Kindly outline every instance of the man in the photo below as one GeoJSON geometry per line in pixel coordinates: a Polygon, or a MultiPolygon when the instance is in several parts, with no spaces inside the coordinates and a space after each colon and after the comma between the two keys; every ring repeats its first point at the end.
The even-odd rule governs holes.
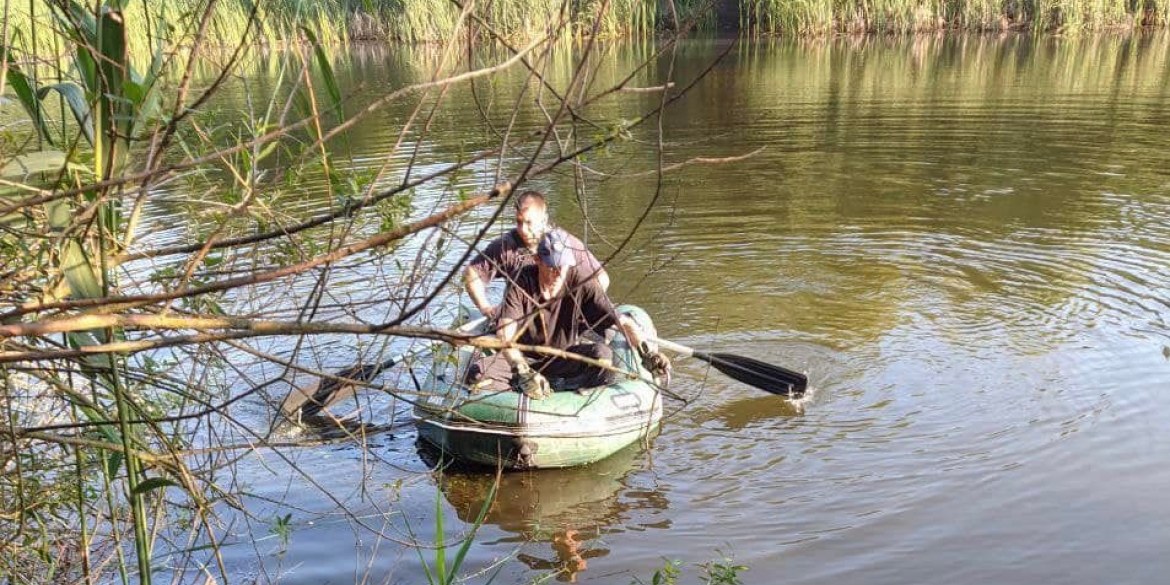
{"type": "MultiPolygon", "coordinates": [[[[636,321],[617,313],[611,300],[596,279],[588,279],[573,289],[567,282],[578,258],[571,247],[570,236],[560,229],[547,231],[538,244],[536,265],[524,267],[506,292],[499,313],[498,334],[502,340],[527,345],[548,346],[611,365],[613,356],[611,348],[602,343],[589,343],[581,337],[589,330],[600,332],[615,324],[621,328],[631,346],[639,349],[644,365],[657,375],[667,375],[671,363],[661,352],[648,350],[636,321]]],[[[535,399],[542,399],[552,394],[548,378],[564,378],[568,387],[591,387],[609,384],[614,380],[613,372],[579,360],[536,353],[527,355],[514,348],[480,358],[471,369],[468,382],[475,389],[503,389],[511,386],[535,399]]]]}
{"type": "MultiPolygon", "coordinates": [[[[494,240],[468,265],[465,274],[465,282],[468,293],[477,308],[486,316],[494,318],[498,310],[487,300],[486,287],[497,276],[503,276],[508,283],[513,283],[524,267],[534,265],[533,256],[540,240],[550,228],[546,198],[541,192],[529,190],[519,193],[515,199],[516,215],[516,228],[494,240]]],[[[575,288],[587,280],[596,278],[604,291],[608,289],[609,277],[595,256],[589,252],[580,240],[566,233],[568,244],[576,260],[568,279],[569,287],[575,288]]]]}

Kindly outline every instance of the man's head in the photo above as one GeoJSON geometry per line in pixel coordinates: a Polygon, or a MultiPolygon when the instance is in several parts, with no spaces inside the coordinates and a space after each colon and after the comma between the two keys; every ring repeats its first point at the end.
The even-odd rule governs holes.
{"type": "Polygon", "coordinates": [[[541,284],[545,287],[551,287],[551,296],[555,296],[560,293],[569,270],[576,264],[574,250],[570,247],[568,238],[563,230],[555,229],[550,229],[541,238],[537,247],[537,255],[541,284]]]}
{"type": "Polygon", "coordinates": [[[524,245],[530,249],[534,249],[548,230],[548,214],[546,198],[541,192],[528,190],[520,193],[516,196],[516,229],[524,245]]]}

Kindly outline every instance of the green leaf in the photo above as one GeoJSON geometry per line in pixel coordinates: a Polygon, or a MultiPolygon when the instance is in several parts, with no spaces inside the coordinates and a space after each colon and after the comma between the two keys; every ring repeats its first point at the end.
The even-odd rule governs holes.
{"type": "Polygon", "coordinates": [[[483,524],[494,502],[495,495],[499,486],[499,478],[498,475],[489,491],[470,532],[465,536],[461,545],[452,563],[450,570],[452,577],[456,575],[464,560],[466,555],[474,541],[475,535],[483,524]]]}
{"type": "MultiPolygon", "coordinates": [[[[115,7],[107,6],[101,9],[98,21],[101,58],[100,71],[104,82],[102,96],[103,100],[108,100],[108,112],[112,113],[110,123],[121,122],[120,129],[128,128],[131,116],[127,116],[130,102],[125,100],[125,83],[130,77],[126,41],[126,34],[122,12],[115,7]]],[[[120,135],[125,136],[125,132],[119,132],[120,135]]]]}
{"type": "Polygon", "coordinates": [[[141,77],[132,68],[130,72],[131,85],[137,97],[134,101],[136,112],[131,134],[137,135],[143,131],[147,123],[162,117],[161,86],[161,74],[165,58],[162,41],[160,40],[145,78],[141,77]]]}
{"type": "Polygon", "coordinates": [[[64,98],[85,137],[91,146],[94,144],[93,121],[90,106],[83,89],[75,83],[65,82],[42,87],[38,91],[38,95],[42,100],[51,91],[56,91],[64,98]]]}
{"type": "Polygon", "coordinates": [[[122,464],[124,457],[123,453],[120,451],[110,452],[106,460],[106,468],[108,475],[112,477],[116,475],[122,464]]]}
{"type": "MultiPolygon", "coordinates": [[[[436,583],[436,577],[432,572],[429,564],[426,558],[423,554],[423,547],[414,547],[415,551],[418,556],[428,584],[433,585],[436,583]]],[[[413,537],[413,531],[410,527],[409,521],[405,521],[406,527],[408,533],[413,537]]]]}
{"type": "MultiPolygon", "coordinates": [[[[99,424],[94,427],[103,437],[107,442],[114,443],[120,443],[121,441],[119,434],[112,425],[106,424],[99,424]]],[[[88,405],[79,404],[78,407],[88,421],[95,423],[105,423],[109,421],[96,410],[88,405]]]]}
{"type": "Polygon", "coordinates": [[[0,45],[0,51],[3,55],[3,59],[7,64],[7,82],[32,120],[37,130],[43,138],[51,144],[53,143],[47,124],[41,111],[40,104],[36,97],[36,92],[31,79],[23,73],[16,63],[9,48],[5,45],[0,45]]]}
{"type": "Polygon", "coordinates": [[[179,487],[179,484],[170,479],[162,477],[151,477],[136,486],[132,493],[136,495],[144,494],[157,489],[168,487],[179,487]]]}
{"type": "Polygon", "coordinates": [[[315,34],[308,27],[302,26],[300,27],[313,46],[315,58],[322,72],[326,86],[327,91],[332,101],[332,106],[340,118],[344,117],[341,94],[337,81],[328,58],[325,53],[315,34]]]}
{"type": "Polygon", "coordinates": [[[94,14],[74,0],[64,0],[48,3],[54,10],[54,16],[58,22],[59,29],[65,32],[74,43],[76,50],[74,57],[77,68],[85,86],[90,95],[96,95],[99,91],[96,62],[88,48],[96,46],[97,36],[96,32],[97,28],[94,14]]]}
{"type": "Polygon", "coordinates": [[[272,141],[263,148],[258,154],[254,163],[257,164],[272,154],[280,144],[276,141],[272,141]]]}
{"type": "MultiPolygon", "coordinates": [[[[108,342],[109,337],[103,329],[71,332],[66,335],[71,347],[82,348],[97,345],[108,342]]],[[[113,371],[113,357],[109,354],[92,354],[85,357],[85,363],[88,368],[86,375],[96,380],[91,374],[95,375],[99,373],[113,371]]]]}
{"type": "Polygon", "coordinates": [[[37,173],[58,173],[69,164],[66,153],[55,150],[44,150],[15,156],[5,165],[0,170],[0,177],[7,178],[18,178],[22,179],[37,173]]]}
{"type": "Polygon", "coordinates": [[[74,298],[90,299],[103,297],[103,291],[97,272],[81,244],[73,237],[64,242],[61,251],[61,266],[74,298]]]}
{"type": "Polygon", "coordinates": [[[298,86],[294,92],[292,97],[294,108],[297,112],[298,116],[302,118],[310,118],[313,114],[312,104],[305,92],[303,87],[298,86]]]}
{"type": "Polygon", "coordinates": [[[436,548],[435,569],[437,576],[438,582],[443,585],[447,585],[450,581],[447,577],[446,554],[443,518],[442,503],[443,498],[437,494],[436,497],[436,525],[435,540],[436,548]]]}
{"type": "Polygon", "coordinates": [[[129,68],[124,21],[122,12],[118,7],[106,6],[100,10],[98,22],[100,37],[100,49],[102,58],[101,69],[102,75],[105,82],[104,91],[111,96],[120,97],[124,96],[123,87],[125,80],[129,79],[129,68]]]}

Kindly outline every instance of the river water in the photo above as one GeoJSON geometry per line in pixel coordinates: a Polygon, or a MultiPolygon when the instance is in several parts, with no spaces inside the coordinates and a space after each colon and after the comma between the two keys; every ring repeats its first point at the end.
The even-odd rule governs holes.
{"type": "MultiPolygon", "coordinates": [[[[693,581],[700,563],[726,553],[749,569],[740,576],[748,583],[1156,583],[1170,572],[1170,417],[1170,297],[1170,42],[1166,34],[1081,37],[966,36],[742,42],[662,119],[665,163],[757,153],[726,165],[696,164],[668,174],[657,189],[654,123],[607,153],[590,155],[580,191],[568,165],[531,183],[552,193],[555,218],[609,260],[614,299],[646,307],[664,337],[705,350],[734,352],[809,372],[812,398],[799,406],[731,381],[694,360],[678,360],[673,390],[690,401],[674,402],[657,438],[583,469],[508,474],[463,567],[480,582],[523,583],[560,570],[554,580],[618,584],[648,578],[667,559],[679,559],[693,581]],[[657,193],[659,199],[627,247],[617,248],[657,193]]],[[[435,474],[407,424],[366,441],[285,451],[304,475],[274,456],[257,457],[240,467],[254,517],[232,526],[241,543],[224,551],[234,575],[288,583],[422,583],[419,554],[385,538],[434,540],[436,505],[449,540],[465,532],[491,486],[490,472],[435,474]],[[265,519],[292,512],[287,549],[266,535],[265,519]]],[[[419,148],[422,163],[437,165],[498,141],[480,122],[480,105],[503,125],[524,78],[511,71],[494,84],[452,90],[419,148]]],[[[427,75],[424,59],[404,50],[357,48],[333,64],[353,106],[427,75]]],[[[348,134],[340,164],[368,170],[387,158],[411,104],[390,107],[348,134]]],[[[728,46],[726,40],[694,40],[638,76],[637,85],[656,85],[672,70],[683,87],[728,46]]],[[[593,89],[599,89],[649,55],[647,46],[605,46],[593,89]]],[[[658,94],[623,92],[586,110],[597,119],[633,118],[658,102],[658,94]]],[[[418,192],[413,213],[420,216],[461,188],[481,188],[494,180],[487,165],[443,189],[418,192]]],[[[370,284],[357,276],[333,292],[336,299],[366,299],[370,284]]],[[[403,417],[404,405],[374,403],[374,422],[403,417]]],[[[541,114],[528,93],[518,127],[538,127],[541,114]]],[[[353,355],[339,346],[323,352],[325,366],[351,364],[353,355]]],[[[155,209],[155,225],[181,223],[183,210],[155,209]]],[[[260,91],[273,72],[259,64],[245,86],[260,91]]],[[[236,87],[218,106],[244,108],[249,94],[236,87]]],[[[309,182],[297,203],[312,211],[321,186],[309,182]]],[[[563,83],[572,62],[566,54],[552,81],[563,83]]],[[[398,258],[414,259],[423,241],[403,246],[398,258]]],[[[257,404],[250,416],[261,426],[272,412],[257,404]]],[[[486,209],[463,228],[488,219],[486,209]]]]}

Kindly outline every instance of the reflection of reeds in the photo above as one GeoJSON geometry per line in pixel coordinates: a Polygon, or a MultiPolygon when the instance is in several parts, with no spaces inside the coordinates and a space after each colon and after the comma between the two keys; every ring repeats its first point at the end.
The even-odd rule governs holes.
{"type": "Polygon", "coordinates": [[[881,93],[897,104],[924,103],[940,92],[981,103],[991,94],[1001,99],[1039,99],[1027,92],[1046,91],[1061,95],[1096,92],[1105,87],[1162,86],[1170,73],[1170,56],[1160,49],[1170,41],[1165,30],[1127,34],[1034,38],[1029,35],[923,35],[908,39],[879,36],[847,36],[830,39],[773,40],[744,44],[737,48],[743,72],[766,90],[748,95],[771,100],[791,79],[801,79],[812,95],[824,95],[835,83],[841,90],[858,94],[881,93]]]}

